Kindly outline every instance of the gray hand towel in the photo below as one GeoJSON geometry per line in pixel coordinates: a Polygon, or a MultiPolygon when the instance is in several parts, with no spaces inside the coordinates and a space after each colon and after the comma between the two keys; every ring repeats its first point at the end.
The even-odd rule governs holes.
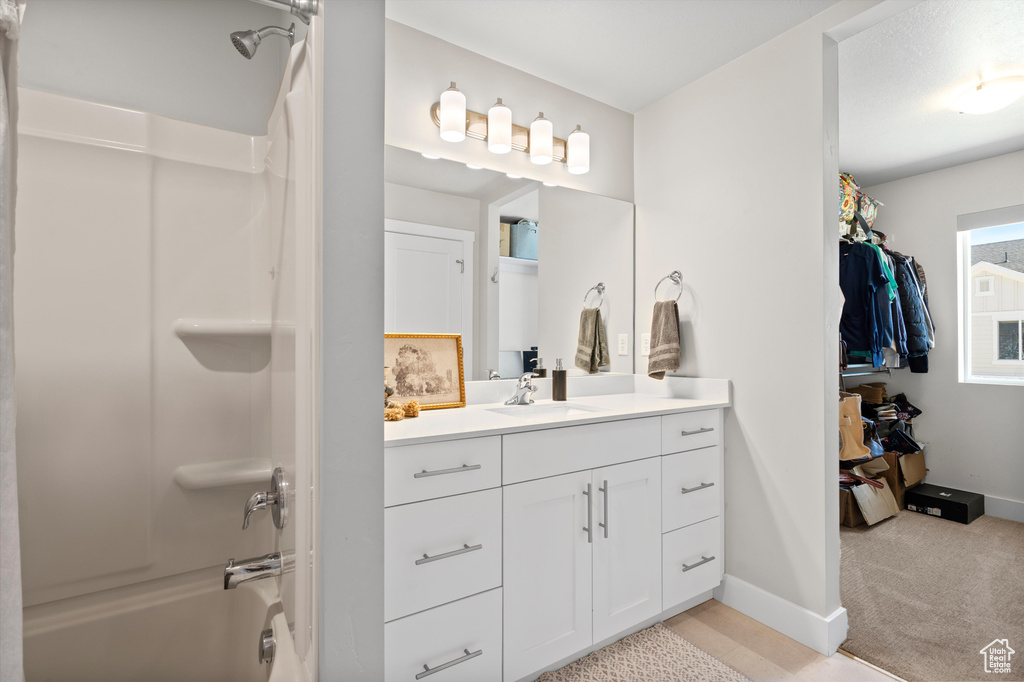
{"type": "Polygon", "coordinates": [[[575,357],[575,365],[591,374],[597,373],[600,367],[611,365],[605,330],[602,322],[599,308],[584,308],[581,314],[578,344],[578,348],[575,357]]]}
{"type": "Polygon", "coordinates": [[[656,302],[654,307],[650,346],[648,374],[651,378],[662,380],[668,371],[674,371],[679,368],[681,359],[681,350],[679,334],[679,320],[677,304],[674,300],[656,302]]]}

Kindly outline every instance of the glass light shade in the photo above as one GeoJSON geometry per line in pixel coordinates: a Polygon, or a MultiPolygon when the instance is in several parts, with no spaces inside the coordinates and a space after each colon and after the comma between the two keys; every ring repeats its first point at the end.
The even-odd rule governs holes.
{"type": "Polygon", "coordinates": [[[567,138],[567,146],[566,157],[567,169],[570,174],[586,174],[590,169],[590,135],[585,133],[578,124],[576,128],[567,138]]]}
{"type": "Polygon", "coordinates": [[[455,86],[455,82],[451,82],[451,86],[441,94],[439,111],[440,125],[440,136],[442,140],[450,142],[459,142],[464,140],[466,136],[466,97],[455,86]]]}
{"type": "Polygon", "coordinates": [[[534,164],[543,165],[551,163],[553,156],[553,126],[551,122],[543,117],[542,111],[530,125],[529,148],[531,160],[534,164]]]}
{"type": "Polygon", "coordinates": [[[512,148],[512,116],[510,108],[503,104],[501,98],[497,98],[497,103],[488,110],[487,139],[488,150],[493,153],[502,154],[509,153],[512,148]]]}
{"type": "Polygon", "coordinates": [[[975,86],[971,87],[958,96],[954,103],[953,109],[962,113],[975,114],[985,114],[997,111],[1010,105],[1024,94],[1024,75],[1004,77],[982,82],[975,86]]]}

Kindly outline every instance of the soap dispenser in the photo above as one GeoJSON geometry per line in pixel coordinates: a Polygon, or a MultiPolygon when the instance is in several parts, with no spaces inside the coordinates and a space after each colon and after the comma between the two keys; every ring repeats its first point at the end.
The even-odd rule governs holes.
{"type": "Polygon", "coordinates": [[[566,401],[566,371],[563,367],[563,363],[561,358],[556,360],[556,367],[552,372],[552,401],[566,401]]]}
{"type": "Polygon", "coordinates": [[[547,369],[543,367],[543,359],[538,357],[531,361],[535,366],[533,371],[537,378],[547,378],[547,369]]]}

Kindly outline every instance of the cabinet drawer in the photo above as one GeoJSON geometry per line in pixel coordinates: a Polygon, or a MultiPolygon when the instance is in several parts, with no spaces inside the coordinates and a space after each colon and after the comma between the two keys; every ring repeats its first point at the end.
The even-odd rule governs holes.
{"type": "Polygon", "coordinates": [[[502,609],[501,589],[497,589],[385,624],[385,682],[416,682],[417,678],[439,682],[463,682],[500,681],[502,677],[501,627],[502,609]],[[435,670],[446,665],[450,666],[431,675],[425,667],[435,670]]]}
{"type": "Polygon", "coordinates": [[[552,429],[503,436],[503,484],[508,484],[605,466],[660,455],[660,417],[645,418],[552,429]]]}
{"type": "Polygon", "coordinates": [[[385,464],[385,507],[501,486],[501,436],[488,437],[386,448],[384,452],[385,464]]]}
{"type": "Polygon", "coordinates": [[[680,452],[721,444],[720,410],[701,411],[662,416],[662,454],[668,454],[680,452]]]}
{"type": "Polygon", "coordinates": [[[721,447],[717,446],[662,457],[662,531],[667,532],[720,515],[722,490],[721,477],[721,447]]]}
{"type": "Polygon", "coordinates": [[[716,517],[663,535],[663,611],[719,585],[723,576],[724,566],[722,547],[722,526],[720,518],[716,517]]]}
{"type": "Polygon", "coordinates": [[[391,620],[499,586],[501,582],[502,552],[501,544],[502,494],[500,488],[385,509],[385,621],[391,620]]]}

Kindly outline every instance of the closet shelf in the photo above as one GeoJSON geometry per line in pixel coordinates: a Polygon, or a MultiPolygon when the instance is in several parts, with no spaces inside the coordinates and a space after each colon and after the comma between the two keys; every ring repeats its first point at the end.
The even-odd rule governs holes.
{"type": "Polygon", "coordinates": [[[266,484],[272,473],[272,464],[270,459],[235,459],[206,463],[182,465],[174,470],[174,480],[183,488],[189,490],[200,490],[246,484],[266,484]]]}

